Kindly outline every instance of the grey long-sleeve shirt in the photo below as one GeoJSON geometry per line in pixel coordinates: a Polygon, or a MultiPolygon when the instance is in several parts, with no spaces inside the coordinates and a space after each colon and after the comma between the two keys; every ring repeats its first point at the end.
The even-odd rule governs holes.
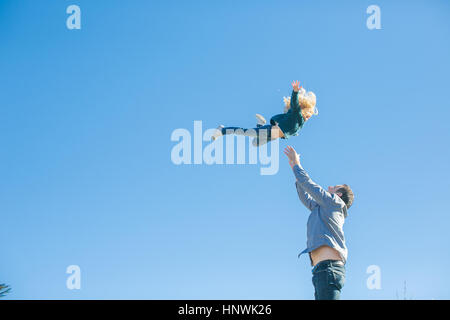
{"type": "Polygon", "coordinates": [[[311,179],[307,173],[301,166],[295,165],[293,171],[297,179],[296,184],[298,195],[303,204],[311,211],[307,224],[307,248],[300,253],[299,256],[305,253],[308,253],[324,245],[330,246],[338,251],[345,263],[347,259],[347,251],[343,229],[344,222],[347,215],[347,208],[343,200],[337,194],[331,194],[313,181],[311,179]]]}

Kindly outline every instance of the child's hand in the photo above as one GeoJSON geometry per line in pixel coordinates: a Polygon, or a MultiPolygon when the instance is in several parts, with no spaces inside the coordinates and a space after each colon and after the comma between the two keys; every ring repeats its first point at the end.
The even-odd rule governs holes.
{"type": "Polygon", "coordinates": [[[299,81],[297,80],[292,82],[292,86],[294,91],[297,92],[299,91],[301,87],[299,81]]]}

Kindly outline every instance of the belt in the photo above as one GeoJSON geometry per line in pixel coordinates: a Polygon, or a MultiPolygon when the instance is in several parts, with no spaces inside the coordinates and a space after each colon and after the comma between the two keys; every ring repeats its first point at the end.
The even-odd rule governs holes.
{"type": "Polygon", "coordinates": [[[339,265],[344,266],[344,265],[343,261],[339,260],[333,260],[329,259],[327,260],[323,260],[319,262],[313,267],[313,271],[320,265],[322,264],[331,263],[335,265],[339,265]]]}

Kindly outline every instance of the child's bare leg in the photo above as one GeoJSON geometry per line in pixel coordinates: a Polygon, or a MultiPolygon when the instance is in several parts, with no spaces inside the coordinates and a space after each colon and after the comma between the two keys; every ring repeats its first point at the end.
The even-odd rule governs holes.
{"type": "Polygon", "coordinates": [[[257,137],[252,140],[252,144],[253,146],[258,147],[268,143],[268,142],[278,139],[276,138],[271,138],[270,140],[266,138],[267,139],[261,139],[258,137],[257,137]]]}
{"type": "Polygon", "coordinates": [[[274,126],[270,126],[270,130],[261,130],[256,138],[253,139],[252,144],[252,145],[257,147],[265,144],[269,142],[277,139],[283,136],[285,136],[284,135],[280,128],[276,125],[274,126]]]}

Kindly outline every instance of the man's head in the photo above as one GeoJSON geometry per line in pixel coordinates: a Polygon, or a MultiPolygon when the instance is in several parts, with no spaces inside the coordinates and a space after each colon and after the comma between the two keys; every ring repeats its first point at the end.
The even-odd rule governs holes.
{"type": "Polygon", "coordinates": [[[341,185],[337,185],[332,187],[328,187],[328,191],[329,193],[338,195],[344,202],[346,205],[348,210],[350,208],[352,204],[354,199],[354,195],[351,189],[348,185],[344,184],[341,185]]]}

